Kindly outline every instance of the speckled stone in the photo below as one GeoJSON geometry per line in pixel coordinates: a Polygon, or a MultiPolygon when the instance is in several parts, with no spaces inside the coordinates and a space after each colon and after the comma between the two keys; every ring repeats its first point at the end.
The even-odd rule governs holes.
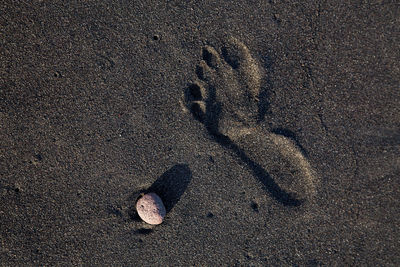
{"type": "Polygon", "coordinates": [[[166,214],[166,210],[164,205],[161,199],[157,194],[153,193],[150,193],[146,194],[137,201],[136,206],[137,212],[141,219],[147,223],[152,225],[156,225],[161,224],[166,214]]]}

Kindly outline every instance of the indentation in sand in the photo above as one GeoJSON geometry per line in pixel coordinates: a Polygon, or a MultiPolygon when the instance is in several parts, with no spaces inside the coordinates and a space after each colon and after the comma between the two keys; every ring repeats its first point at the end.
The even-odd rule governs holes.
{"type": "Polygon", "coordinates": [[[184,97],[184,103],[195,119],[203,123],[210,134],[214,136],[216,141],[225,147],[235,151],[239,158],[252,170],[254,174],[263,184],[266,190],[278,201],[285,205],[298,206],[305,200],[311,199],[316,190],[316,176],[311,166],[298,145],[289,138],[273,132],[265,132],[257,123],[259,108],[258,103],[263,72],[258,63],[252,56],[248,48],[241,42],[234,38],[228,38],[220,50],[210,46],[205,46],[202,50],[202,60],[196,68],[196,80],[187,87],[184,97]],[[279,175],[272,178],[269,173],[277,168],[274,164],[294,170],[291,172],[296,174],[298,181],[296,188],[288,187],[292,192],[287,192],[284,183],[279,182],[279,175]],[[263,164],[259,164],[260,151],[264,157],[271,159],[271,163],[262,159],[263,164]]]}

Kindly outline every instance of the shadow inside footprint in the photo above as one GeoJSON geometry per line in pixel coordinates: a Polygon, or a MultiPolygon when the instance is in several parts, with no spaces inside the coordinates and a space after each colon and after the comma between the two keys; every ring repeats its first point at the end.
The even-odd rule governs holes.
{"type": "Polygon", "coordinates": [[[295,133],[290,130],[282,128],[275,128],[271,130],[271,132],[276,134],[281,135],[292,140],[296,143],[297,146],[300,150],[303,155],[307,156],[307,152],[301,144],[298,139],[295,133]]]}
{"type": "Polygon", "coordinates": [[[177,164],[168,170],[157,179],[145,192],[153,192],[159,195],[163,201],[166,209],[166,212],[169,213],[179,200],[189,184],[192,178],[192,174],[187,164],[177,164]]]}
{"type": "Polygon", "coordinates": [[[261,165],[254,161],[250,159],[242,149],[227,137],[223,135],[214,133],[213,135],[216,141],[221,145],[234,151],[241,161],[247,165],[248,167],[264,186],[264,188],[274,199],[280,203],[285,206],[292,207],[298,207],[305,201],[297,198],[294,193],[287,192],[279,186],[269,174],[261,165]]]}
{"type": "MultiPolygon", "coordinates": [[[[229,44],[221,49],[221,56],[214,48],[207,46],[203,49],[202,56],[203,60],[196,68],[196,72],[197,76],[200,81],[189,85],[185,91],[185,101],[194,118],[203,123],[207,130],[216,142],[228,149],[233,150],[239,158],[253,173],[262,183],[266,191],[276,200],[284,206],[300,206],[303,201],[296,198],[294,194],[287,192],[279,186],[264,168],[258,163],[253,160],[236,144],[232,140],[229,136],[233,132],[236,125],[227,119],[235,118],[232,114],[236,114],[234,110],[229,110],[238,95],[242,94],[243,99],[256,99],[261,97],[262,104],[258,103],[258,121],[260,122],[266,114],[269,105],[268,98],[268,88],[260,92],[255,88],[260,87],[258,79],[262,79],[257,71],[257,66],[252,58],[248,49],[241,43],[232,39],[229,44]],[[239,74],[246,86],[231,82],[237,78],[239,74]],[[239,87],[235,88],[234,86],[242,86],[243,90],[239,87]],[[236,76],[231,74],[236,71],[236,76]],[[251,97],[258,91],[254,98],[251,97]],[[217,90],[221,93],[217,96],[217,90]],[[242,93],[247,89],[247,93],[242,93]]],[[[241,107],[246,108],[246,102],[239,101],[237,107],[241,107]]],[[[236,118],[241,117],[238,111],[236,118]]],[[[248,103],[250,107],[254,103],[248,103]]]]}
{"type": "Polygon", "coordinates": [[[192,101],[192,105],[190,108],[192,115],[198,120],[204,124],[207,130],[216,142],[228,149],[233,150],[243,163],[244,162],[257,178],[261,181],[264,186],[264,189],[277,201],[283,205],[295,207],[300,206],[303,202],[303,200],[297,199],[292,193],[288,193],[280,187],[262,166],[248,157],[245,152],[228,137],[222,134],[218,131],[221,111],[220,110],[221,105],[216,99],[216,92],[214,87],[209,86],[208,91],[208,98],[204,99],[206,107],[202,110],[196,100],[202,99],[201,94],[201,89],[198,85],[194,84],[187,88],[185,96],[188,102],[192,101]]]}

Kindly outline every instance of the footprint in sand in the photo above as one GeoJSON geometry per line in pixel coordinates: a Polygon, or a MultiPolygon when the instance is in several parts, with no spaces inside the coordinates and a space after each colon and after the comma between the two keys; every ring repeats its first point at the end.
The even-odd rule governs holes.
{"type": "Polygon", "coordinates": [[[258,106],[262,73],[257,61],[252,57],[248,48],[242,43],[234,38],[229,38],[219,52],[211,46],[205,46],[202,51],[202,59],[196,70],[197,80],[186,89],[184,98],[186,106],[197,120],[203,123],[215,140],[226,148],[234,151],[242,162],[246,164],[253,173],[263,184],[266,191],[280,203],[286,206],[299,206],[305,201],[310,201],[315,193],[316,181],[314,173],[309,163],[297,145],[290,139],[282,135],[266,131],[257,123],[258,106]],[[262,164],[258,163],[262,157],[262,164]]]}

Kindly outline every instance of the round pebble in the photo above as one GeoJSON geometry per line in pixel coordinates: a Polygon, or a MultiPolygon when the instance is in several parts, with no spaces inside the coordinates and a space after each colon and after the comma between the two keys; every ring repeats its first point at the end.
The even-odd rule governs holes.
{"type": "Polygon", "coordinates": [[[142,220],[149,224],[156,225],[161,224],[166,214],[166,210],[164,205],[161,199],[157,194],[153,193],[149,193],[144,195],[137,201],[136,206],[136,207],[138,214],[142,220]]]}

